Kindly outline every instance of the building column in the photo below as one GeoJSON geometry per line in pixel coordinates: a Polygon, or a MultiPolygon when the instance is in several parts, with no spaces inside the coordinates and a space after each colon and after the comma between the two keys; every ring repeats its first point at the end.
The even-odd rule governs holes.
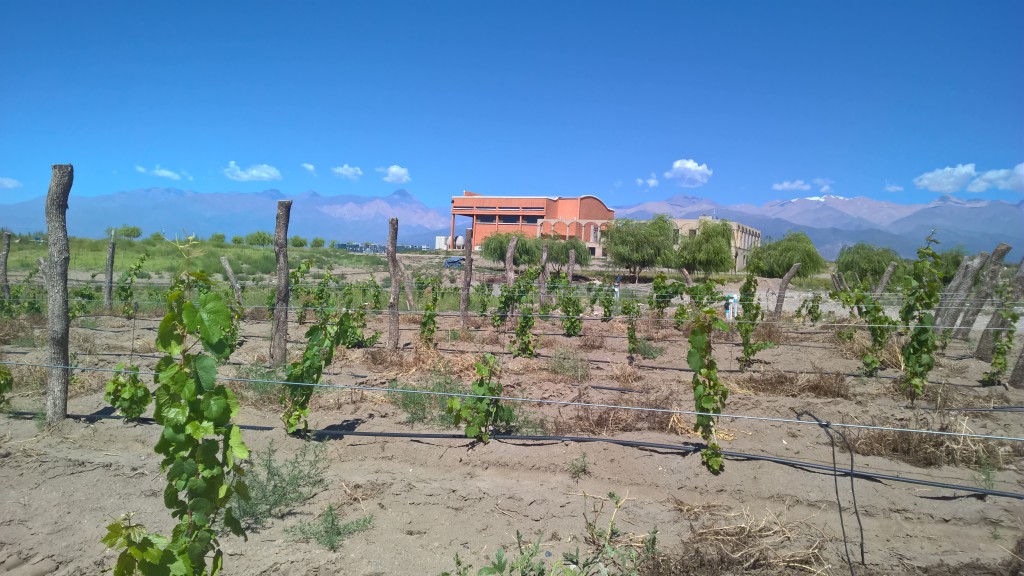
{"type": "Polygon", "coordinates": [[[456,214],[452,213],[451,218],[450,233],[449,240],[448,244],[450,249],[455,250],[455,215],[456,214]]]}

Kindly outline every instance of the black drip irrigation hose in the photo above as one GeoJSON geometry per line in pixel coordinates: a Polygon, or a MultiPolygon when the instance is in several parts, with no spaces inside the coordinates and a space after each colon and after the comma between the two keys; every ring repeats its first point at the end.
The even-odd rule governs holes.
{"type": "MultiPolygon", "coordinates": [[[[723,450],[721,454],[734,460],[747,461],[761,461],[779,464],[799,469],[819,471],[873,481],[903,483],[957,491],[963,491],[974,495],[1000,497],[1024,500],[1024,493],[1020,493],[974,487],[858,470],[852,470],[804,461],[766,455],[723,450]]],[[[687,454],[698,453],[706,446],[700,443],[670,444],[596,437],[548,435],[541,436],[492,434],[491,439],[509,441],[603,443],[638,448],[683,452],[687,454]]],[[[351,430],[316,429],[309,432],[312,438],[356,436],[369,437],[415,439],[444,439],[467,440],[466,435],[454,433],[375,432],[351,430]]],[[[94,414],[67,414],[68,418],[91,422],[101,419],[124,420],[123,416],[115,415],[105,411],[114,409],[108,408],[94,414]]],[[[237,424],[242,430],[269,431],[281,429],[282,427],[245,424],[237,424]]],[[[25,411],[8,411],[11,416],[34,418],[37,413],[25,411]]],[[[149,417],[136,419],[138,423],[154,424],[155,420],[149,417]]]]}

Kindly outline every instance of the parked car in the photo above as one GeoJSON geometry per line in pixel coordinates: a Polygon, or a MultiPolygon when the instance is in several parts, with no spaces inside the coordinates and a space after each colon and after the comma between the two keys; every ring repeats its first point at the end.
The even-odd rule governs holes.
{"type": "Polygon", "coordinates": [[[465,261],[465,257],[458,256],[456,257],[449,257],[444,260],[443,267],[446,268],[459,268],[463,267],[465,261]]]}

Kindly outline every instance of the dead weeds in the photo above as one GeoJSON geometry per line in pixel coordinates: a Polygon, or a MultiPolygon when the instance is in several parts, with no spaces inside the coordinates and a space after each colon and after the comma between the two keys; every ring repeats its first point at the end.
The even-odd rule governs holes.
{"type": "Polygon", "coordinates": [[[826,372],[815,366],[812,373],[795,373],[772,370],[750,373],[731,378],[734,388],[738,391],[764,396],[786,396],[790,397],[809,396],[832,398],[852,399],[850,388],[843,373],[826,372]]]}

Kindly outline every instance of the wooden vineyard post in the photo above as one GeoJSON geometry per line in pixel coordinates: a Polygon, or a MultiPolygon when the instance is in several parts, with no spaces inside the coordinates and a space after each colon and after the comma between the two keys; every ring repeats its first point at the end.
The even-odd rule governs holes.
{"type": "Polygon", "coordinates": [[[108,246],[106,265],[106,274],[104,288],[104,305],[107,311],[111,311],[113,306],[113,277],[116,247],[115,234],[112,228],[108,246]]]}
{"type": "Polygon", "coordinates": [[[980,281],[972,295],[965,303],[962,316],[953,337],[960,340],[967,340],[975,322],[985,304],[993,295],[1001,273],[1003,260],[1012,247],[1004,243],[1000,243],[989,257],[983,268],[979,271],[980,281]]]}
{"type": "Polygon", "coordinates": [[[70,378],[69,359],[69,313],[67,283],[70,258],[66,216],[69,195],[72,187],[74,174],[73,165],[52,165],[52,174],[45,205],[45,213],[49,262],[44,268],[44,277],[47,293],[48,370],[46,408],[46,423],[51,426],[59,423],[66,418],[67,410],[68,387],[70,378]]]}
{"type": "Polygon", "coordinates": [[[572,284],[575,272],[576,257],[576,253],[574,249],[570,249],[568,253],[567,276],[568,283],[571,285],[572,284]]]}
{"type": "Polygon", "coordinates": [[[7,267],[8,257],[10,250],[10,232],[3,231],[2,249],[0,252],[0,295],[5,300],[10,300],[10,290],[7,273],[7,267]]]}
{"type": "Polygon", "coordinates": [[[408,311],[414,311],[415,303],[413,289],[414,283],[408,274],[401,259],[397,258],[397,243],[396,246],[396,260],[398,271],[404,291],[408,311]]]}
{"type": "Polygon", "coordinates": [[[1008,386],[1018,389],[1024,389],[1024,348],[1022,348],[1019,354],[1014,367],[1008,380],[1008,386]]]}
{"type": "Polygon", "coordinates": [[[514,257],[519,238],[518,236],[514,235],[510,238],[508,247],[506,251],[505,260],[505,266],[506,284],[510,286],[515,283],[514,264],[514,257]]]}
{"type": "Polygon", "coordinates": [[[272,333],[270,353],[270,360],[272,365],[285,365],[287,358],[288,309],[290,297],[290,288],[288,258],[288,230],[292,200],[279,200],[278,204],[274,242],[274,247],[276,262],[276,285],[275,306],[272,321],[272,333]]]}
{"type": "Polygon", "coordinates": [[[472,280],[473,256],[472,228],[466,230],[465,237],[465,258],[462,283],[460,297],[460,312],[462,324],[464,328],[468,328],[469,324],[469,308],[471,284],[472,280]]]}
{"type": "Polygon", "coordinates": [[[780,284],[775,309],[773,314],[774,318],[778,319],[782,313],[785,300],[786,291],[791,280],[797,273],[799,271],[801,264],[797,261],[783,277],[780,284]]]}
{"type": "Polygon", "coordinates": [[[547,243],[543,243],[542,249],[538,279],[538,292],[539,304],[544,307],[547,303],[548,297],[548,287],[549,279],[547,263],[549,255],[547,243]]]}
{"type": "Polygon", "coordinates": [[[1012,306],[1024,296],[1024,259],[1023,257],[1009,286],[1009,296],[1007,301],[996,301],[996,308],[991,316],[988,324],[981,335],[975,352],[974,357],[985,362],[991,362],[994,350],[995,332],[1007,328],[1008,321],[998,313],[998,309],[1005,306],[1012,306]]]}
{"type": "Polygon", "coordinates": [[[401,279],[397,255],[398,218],[390,218],[389,223],[389,232],[386,253],[391,281],[390,294],[388,305],[389,316],[388,323],[388,349],[397,350],[399,341],[399,319],[398,306],[401,279]]]}
{"type": "Polygon", "coordinates": [[[241,302],[241,291],[229,261],[226,256],[221,256],[220,261],[225,271],[226,276],[232,288],[236,302],[240,304],[241,302]]]}
{"type": "Polygon", "coordinates": [[[893,260],[887,267],[873,294],[875,299],[878,299],[883,293],[889,282],[891,277],[897,266],[897,262],[893,260]]]}
{"type": "Polygon", "coordinates": [[[935,325],[937,329],[942,329],[955,327],[961,311],[962,304],[970,291],[977,273],[988,256],[988,253],[982,253],[964,259],[953,279],[941,297],[936,316],[935,325]]]}

